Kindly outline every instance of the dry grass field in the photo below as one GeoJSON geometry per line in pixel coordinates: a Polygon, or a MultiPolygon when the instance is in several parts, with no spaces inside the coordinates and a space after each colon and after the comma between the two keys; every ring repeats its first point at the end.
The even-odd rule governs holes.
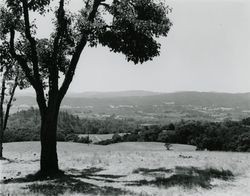
{"type": "Polygon", "coordinates": [[[17,143],[9,143],[4,145],[4,149],[6,160],[0,160],[0,187],[1,195],[110,195],[128,195],[179,196],[183,195],[208,196],[246,196],[250,195],[250,153],[242,153],[195,151],[195,146],[182,145],[174,144],[171,151],[166,150],[163,143],[148,143],[144,142],[138,143],[122,143],[105,146],[58,142],[58,148],[59,164],[61,169],[65,171],[65,176],[61,179],[47,179],[43,181],[33,181],[24,176],[37,172],[39,165],[39,158],[40,146],[38,142],[21,142],[17,143]]]}

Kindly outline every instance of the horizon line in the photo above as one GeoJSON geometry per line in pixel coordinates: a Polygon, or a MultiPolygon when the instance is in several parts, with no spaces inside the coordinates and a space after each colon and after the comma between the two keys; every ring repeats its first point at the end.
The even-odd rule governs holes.
{"type": "MultiPolygon", "coordinates": [[[[237,94],[246,94],[250,93],[250,91],[238,92],[219,91],[209,91],[193,90],[189,90],[171,91],[160,91],[142,90],[118,90],[116,91],[82,91],[80,92],[70,91],[66,94],[66,98],[69,95],[77,95],[87,93],[117,93],[134,92],[144,92],[149,93],[162,94],[166,94],[183,93],[212,93],[237,94]]],[[[21,92],[21,91],[16,93],[16,96],[35,96],[35,92],[21,92]]]]}

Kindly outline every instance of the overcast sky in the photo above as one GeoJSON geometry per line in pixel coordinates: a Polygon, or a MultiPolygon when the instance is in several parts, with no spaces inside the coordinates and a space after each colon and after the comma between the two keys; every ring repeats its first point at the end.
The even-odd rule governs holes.
{"type": "MultiPolygon", "coordinates": [[[[170,15],[173,25],[167,38],[161,39],[161,55],[150,62],[145,63],[141,65],[135,65],[126,61],[124,55],[118,54],[110,53],[108,49],[100,47],[96,48],[89,48],[83,52],[77,68],[75,77],[70,88],[70,92],[97,91],[145,90],[165,92],[182,91],[212,91],[235,92],[250,92],[250,11],[250,0],[172,0],[166,2],[174,9],[170,15]]],[[[81,7],[82,1],[80,0],[72,0],[73,7],[81,7]]],[[[44,20],[40,24],[46,34],[47,23],[44,20]]]]}

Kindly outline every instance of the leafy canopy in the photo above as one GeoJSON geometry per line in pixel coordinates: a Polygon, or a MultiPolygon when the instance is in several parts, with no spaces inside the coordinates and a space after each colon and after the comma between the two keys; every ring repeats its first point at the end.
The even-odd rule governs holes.
{"type": "Polygon", "coordinates": [[[5,0],[5,6],[0,9],[0,36],[3,38],[10,38],[10,44],[11,52],[23,69],[30,83],[38,91],[38,81],[41,80],[43,88],[48,87],[50,82],[57,83],[56,79],[65,75],[65,88],[66,90],[74,74],[75,68],[81,53],[85,46],[95,47],[101,45],[109,48],[112,52],[124,54],[127,60],[136,63],[142,63],[152,59],[160,54],[160,44],[156,40],[161,36],[167,36],[172,24],[167,16],[172,10],[163,3],[152,0],[86,0],[78,3],[80,8],[78,12],[71,12],[69,4],[71,0],[5,0]],[[36,20],[32,20],[30,15],[34,13],[38,16],[51,17],[52,11],[54,14],[53,23],[54,27],[51,35],[45,38],[38,38],[37,31],[36,20]],[[46,83],[44,79],[48,79],[46,83]]]}

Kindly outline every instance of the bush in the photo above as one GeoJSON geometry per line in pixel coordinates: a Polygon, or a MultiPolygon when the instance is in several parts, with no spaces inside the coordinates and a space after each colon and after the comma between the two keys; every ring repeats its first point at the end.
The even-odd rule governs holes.
{"type": "Polygon", "coordinates": [[[247,125],[250,126],[250,117],[243,119],[242,122],[243,125],[247,125]]]}
{"type": "Polygon", "coordinates": [[[5,131],[3,141],[6,142],[11,142],[28,141],[38,141],[40,140],[40,136],[38,131],[35,131],[31,129],[26,129],[21,128],[17,129],[8,129],[5,131]]]}
{"type": "Polygon", "coordinates": [[[115,133],[112,137],[113,142],[116,143],[121,142],[122,141],[122,137],[117,133],[115,133]]]}
{"type": "Polygon", "coordinates": [[[78,135],[74,134],[68,134],[65,139],[67,141],[75,142],[78,141],[79,138],[78,135]]]}
{"type": "Polygon", "coordinates": [[[172,146],[173,145],[169,143],[165,143],[164,145],[168,151],[169,149],[170,151],[170,149],[172,146]]]}
{"type": "Polygon", "coordinates": [[[132,133],[130,134],[125,134],[123,137],[123,141],[126,142],[124,141],[128,142],[131,142],[138,141],[139,135],[136,133],[132,133]]]}
{"type": "Polygon", "coordinates": [[[175,131],[171,130],[164,130],[158,134],[158,136],[157,141],[161,142],[165,142],[174,143],[176,142],[176,135],[175,131]]]}
{"type": "Polygon", "coordinates": [[[250,152],[250,132],[246,132],[248,133],[243,133],[243,134],[239,136],[237,143],[237,151],[239,151],[250,152]]]}
{"type": "Polygon", "coordinates": [[[78,137],[78,140],[74,142],[83,143],[89,144],[92,143],[92,139],[91,141],[88,135],[87,137],[78,137]]]}

